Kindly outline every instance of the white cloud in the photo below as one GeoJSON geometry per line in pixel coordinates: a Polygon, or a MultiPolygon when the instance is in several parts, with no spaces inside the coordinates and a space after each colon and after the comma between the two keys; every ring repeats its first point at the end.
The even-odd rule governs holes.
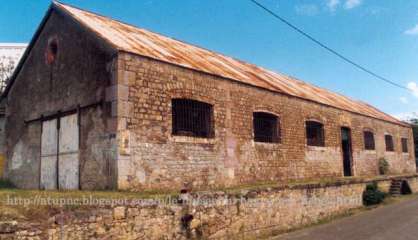
{"type": "Polygon", "coordinates": [[[328,9],[332,12],[334,12],[340,3],[340,0],[327,0],[327,3],[326,4],[328,9]]]}
{"type": "Polygon", "coordinates": [[[412,119],[416,119],[418,118],[418,114],[415,112],[406,112],[402,113],[392,114],[392,116],[400,120],[409,122],[412,119]]]}
{"type": "Polygon", "coordinates": [[[418,35],[418,24],[415,25],[415,26],[405,31],[404,33],[408,35],[418,35]]]}
{"type": "Polygon", "coordinates": [[[295,9],[298,14],[302,15],[313,16],[318,14],[319,12],[319,8],[314,4],[301,4],[303,5],[299,5],[295,6],[295,9]]]}
{"type": "Polygon", "coordinates": [[[362,3],[362,0],[347,0],[344,5],[344,8],[347,9],[352,9],[358,6],[362,3]]]}
{"type": "Polygon", "coordinates": [[[408,99],[405,97],[400,97],[400,101],[405,104],[408,104],[408,99]]]}
{"type": "Polygon", "coordinates": [[[344,2],[344,9],[345,9],[349,10],[354,8],[357,7],[362,4],[363,0],[327,0],[326,3],[326,5],[329,11],[333,12],[337,11],[336,10],[339,6],[341,2],[344,2]]]}
{"type": "Polygon", "coordinates": [[[417,83],[413,82],[410,82],[407,84],[407,88],[412,91],[412,94],[416,97],[418,98],[418,87],[417,83]]]}

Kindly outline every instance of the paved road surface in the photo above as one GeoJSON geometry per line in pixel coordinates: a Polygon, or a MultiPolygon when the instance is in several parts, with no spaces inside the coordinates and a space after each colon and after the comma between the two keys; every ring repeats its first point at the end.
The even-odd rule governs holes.
{"type": "Polygon", "coordinates": [[[277,240],[418,240],[418,196],[395,204],[382,207],[369,211],[364,212],[350,217],[340,219],[330,223],[305,229],[291,233],[278,236],[272,239],[277,240]]]}

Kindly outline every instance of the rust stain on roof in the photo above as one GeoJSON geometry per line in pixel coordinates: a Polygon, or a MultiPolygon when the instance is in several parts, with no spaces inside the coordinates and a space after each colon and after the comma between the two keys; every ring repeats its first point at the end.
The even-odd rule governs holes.
{"type": "Polygon", "coordinates": [[[68,13],[81,23],[111,44],[117,49],[123,51],[171,63],[177,65],[216,75],[273,91],[286,94],[349,111],[394,123],[408,126],[407,124],[367,104],[315,86],[285,75],[273,72],[257,66],[220,54],[204,49],[136,27],[102,16],[63,4],[54,2],[54,5],[68,13]]]}

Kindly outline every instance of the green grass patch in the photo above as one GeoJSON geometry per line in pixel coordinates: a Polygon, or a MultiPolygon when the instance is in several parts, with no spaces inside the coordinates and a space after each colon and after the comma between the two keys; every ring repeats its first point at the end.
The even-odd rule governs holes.
{"type": "Polygon", "coordinates": [[[12,189],[0,189],[0,221],[5,220],[46,220],[51,216],[62,211],[92,210],[102,208],[108,208],[119,205],[138,204],[157,204],[159,201],[177,199],[177,192],[152,191],[136,192],[114,191],[44,191],[34,190],[12,189]]]}
{"type": "Polygon", "coordinates": [[[1,179],[0,177],[0,189],[11,189],[16,188],[14,184],[8,180],[4,179],[1,179]]]}
{"type": "Polygon", "coordinates": [[[238,194],[242,192],[243,191],[260,190],[270,188],[277,187],[280,185],[276,182],[257,182],[259,183],[248,184],[244,184],[239,186],[220,188],[213,190],[216,191],[222,191],[229,194],[238,194]]]}

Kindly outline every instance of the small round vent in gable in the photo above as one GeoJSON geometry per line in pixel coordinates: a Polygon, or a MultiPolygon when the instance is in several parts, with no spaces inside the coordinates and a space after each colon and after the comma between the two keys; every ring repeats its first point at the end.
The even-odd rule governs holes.
{"type": "Polygon", "coordinates": [[[49,39],[48,42],[47,48],[45,54],[47,64],[51,64],[54,63],[57,57],[58,51],[58,41],[56,37],[49,39]]]}

